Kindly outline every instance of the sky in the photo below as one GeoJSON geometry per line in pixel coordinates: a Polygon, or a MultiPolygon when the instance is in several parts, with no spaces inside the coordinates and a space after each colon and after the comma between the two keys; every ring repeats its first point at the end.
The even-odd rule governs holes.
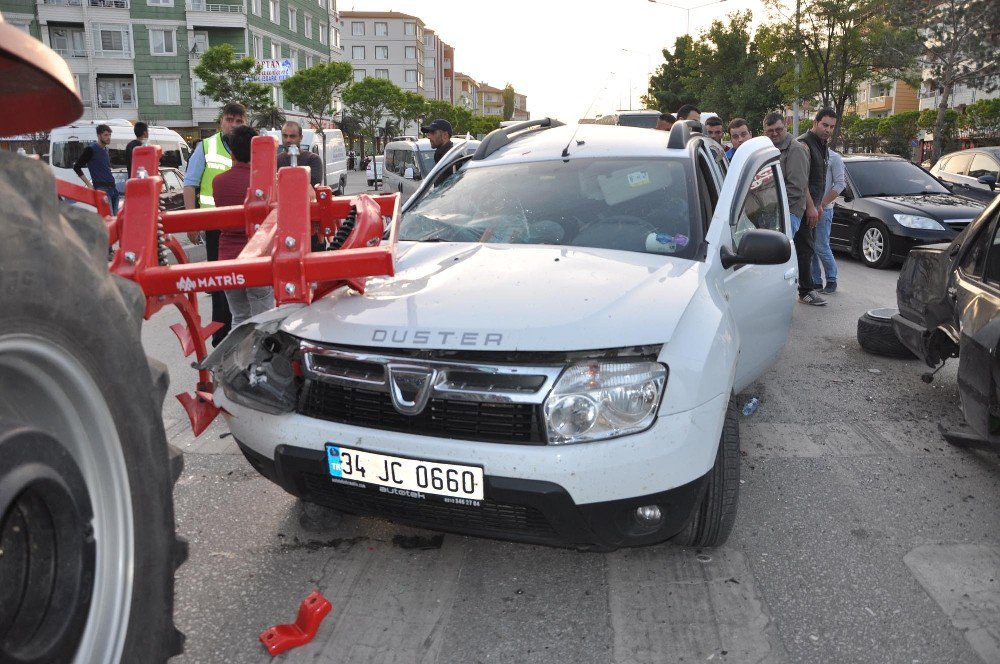
{"type": "MultiPolygon", "coordinates": [[[[640,96],[646,92],[648,76],[662,61],[661,49],[673,46],[674,40],[685,33],[688,11],[643,0],[614,0],[602,3],[559,0],[338,0],[339,11],[395,11],[418,16],[446,42],[455,48],[455,70],[502,89],[508,82],[528,98],[528,109],[532,118],[549,116],[568,122],[630,108],[641,108],[640,96]]],[[[702,6],[711,0],[675,0],[677,7],[690,7],[690,32],[695,36],[732,11],[751,9],[755,26],[768,21],[767,11],[759,0],[725,0],[702,6]]]]}

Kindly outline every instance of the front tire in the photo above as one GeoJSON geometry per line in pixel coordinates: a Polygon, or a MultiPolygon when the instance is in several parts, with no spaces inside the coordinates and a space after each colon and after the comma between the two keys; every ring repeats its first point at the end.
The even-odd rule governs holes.
{"type": "Polygon", "coordinates": [[[886,268],[890,263],[892,254],[890,234],[887,228],[881,221],[873,219],[867,222],[862,228],[859,238],[859,254],[863,262],[869,267],[876,269],[886,268]]]}
{"type": "Polygon", "coordinates": [[[735,398],[730,398],[715,462],[709,473],[703,497],[685,527],[672,540],[676,545],[695,547],[716,547],[725,544],[734,527],[739,497],[740,475],[740,446],[738,410],[735,398]]]}
{"type": "Polygon", "coordinates": [[[0,194],[5,241],[0,244],[0,462],[0,621],[0,661],[86,663],[159,662],[183,651],[183,638],[172,621],[174,571],[186,556],[186,544],[175,537],[172,487],[183,466],[180,453],[167,447],[160,413],[167,383],[165,366],[147,361],[138,336],[145,299],[136,284],[113,277],[107,273],[107,232],[101,218],[76,208],[58,208],[53,179],[45,167],[10,153],[0,153],[0,194]]]}

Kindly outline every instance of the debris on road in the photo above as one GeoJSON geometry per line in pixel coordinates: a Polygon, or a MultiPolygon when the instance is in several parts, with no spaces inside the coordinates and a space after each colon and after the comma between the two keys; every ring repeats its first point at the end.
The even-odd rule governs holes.
{"type": "Polygon", "coordinates": [[[283,624],[272,627],[260,634],[259,639],[271,655],[275,656],[290,649],[306,644],[314,638],[322,621],[332,608],[332,604],[317,590],[312,593],[304,600],[300,606],[296,622],[292,624],[283,624]]]}

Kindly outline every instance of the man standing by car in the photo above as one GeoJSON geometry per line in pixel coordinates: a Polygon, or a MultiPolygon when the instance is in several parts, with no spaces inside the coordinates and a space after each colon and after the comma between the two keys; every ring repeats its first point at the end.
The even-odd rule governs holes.
{"type": "Polygon", "coordinates": [[[806,146],[809,156],[809,168],[807,196],[806,219],[808,226],[813,228],[817,225],[822,209],[821,203],[827,190],[826,185],[826,176],[829,158],[827,143],[832,136],[838,117],[835,111],[830,108],[822,108],[817,112],[811,128],[797,139],[806,146]]]}
{"type": "Polygon", "coordinates": [[[303,137],[302,127],[298,122],[288,121],[282,127],[281,133],[284,150],[277,156],[277,169],[283,168],[291,165],[291,155],[290,150],[293,146],[298,151],[297,166],[308,166],[310,170],[310,182],[313,187],[322,184],[324,164],[320,156],[309,151],[304,151],[300,148],[303,137]]]}
{"type": "Polygon", "coordinates": [[[678,121],[691,120],[700,121],[700,110],[692,104],[684,104],[679,109],[676,115],[678,121]]]}
{"type": "Polygon", "coordinates": [[[673,114],[667,113],[661,113],[658,118],[655,129],[669,132],[677,120],[673,114]]]}
{"type": "Polygon", "coordinates": [[[726,157],[731,160],[739,146],[753,138],[752,133],[746,120],[742,118],[735,118],[729,124],[729,130],[732,146],[726,153],[726,157]]]}
{"type": "Polygon", "coordinates": [[[799,276],[798,292],[800,302],[816,306],[825,306],[827,301],[814,292],[811,277],[811,264],[814,248],[814,236],[810,227],[802,221],[806,210],[809,181],[809,156],[805,147],[788,133],[781,113],[774,112],[767,115],[764,120],[764,132],[780,152],[780,162],[785,183],[794,242],[796,250],[799,276]]]}
{"type": "MultiPolygon", "coordinates": [[[[216,176],[232,168],[232,160],[227,139],[235,128],[245,124],[246,109],[242,104],[233,102],[223,107],[220,120],[220,131],[201,142],[191,155],[184,181],[184,200],[186,209],[216,207],[213,192],[213,181],[216,176]]],[[[222,322],[223,326],[213,336],[213,345],[220,343],[230,331],[231,316],[224,292],[216,291],[212,293],[212,322],[222,322]]],[[[205,232],[206,256],[208,261],[217,261],[220,230],[210,230],[205,232]]],[[[200,243],[199,233],[188,233],[189,240],[196,244],[200,243]]]]}
{"type": "Polygon", "coordinates": [[[812,262],[812,282],[818,288],[823,282],[820,272],[820,264],[825,275],[825,285],[819,292],[826,294],[836,293],[837,283],[837,268],[830,243],[835,200],[844,189],[846,184],[844,164],[840,154],[829,148],[829,163],[825,182],[826,193],[820,205],[823,210],[816,228],[815,236],[815,252],[812,262]]]}
{"type": "Polygon", "coordinates": [[[136,138],[127,144],[125,150],[125,157],[127,177],[130,178],[133,176],[132,169],[132,156],[133,150],[137,147],[145,144],[149,137],[148,126],[145,122],[137,122],[134,127],[134,133],[136,138]]]}
{"type": "Polygon", "coordinates": [[[451,123],[443,119],[436,119],[428,125],[421,127],[421,131],[426,135],[429,140],[432,147],[435,148],[434,157],[435,164],[439,162],[444,156],[453,146],[451,139],[453,133],[453,129],[451,123]]]}
{"type": "Polygon", "coordinates": [[[704,126],[705,135],[721,144],[723,143],[724,130],[722,120],[716,116],[712,116],[705,121],[704,126]]]}
{"type": "Polygon", "coordinates": [[[101,124],[96,127],[97,140],[83,150],[80,156],[73,165],[73,170],[83,181],[87,187],[104,192],[109,200],[112,215],[117,215],[118,209],[119,195],[111,168],[110,157],[108,147],[111,141],[112,131],[109,125],[101,124]],[[89,179],[83,171],[84,166],[88,169],[90,174],[89,179]]]}

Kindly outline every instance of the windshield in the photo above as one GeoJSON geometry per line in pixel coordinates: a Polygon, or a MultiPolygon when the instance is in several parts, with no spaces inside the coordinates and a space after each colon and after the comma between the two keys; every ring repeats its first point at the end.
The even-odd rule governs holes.
{"type": "Polygon", "coordinates": [[[916,165],[903,160],[872,160],[845,163],[846,170],[857,190],[857,195],[862,196],[906,195],[948,193],[950,192],[932,176],[916,165]]]}
{"type": "Polygon", "coordinates": [[[620,114],[618,118],[618,126],[624,126],[646,128],[651,128],[655,129],[660,114],[650,113],[652,114],[620,114]]]}
{"type": "Polygon", "coordinates": [[[695,254],[698,223],[687,201],[698,200],[685,158],[659,159],[584,159],[537,162],[463,169],[440,184],[403,215],[399,231],[401,240],[533,244],[591,247],[673,255],[690,258],[695,254]]]}
{"type": "Polygon", "coordinates": [[[417,155],[419,164],[419,172],[426,175],[432,169],[435,164],[434,157],[434,151],[421,151],[419,150],[414,153],[417,155]]]}
{"type": "MultiPolygon", "coordinates": [[[[59,168],[71,169],[76,161],[87,147],[93,144],[93,141],[69,140],[71,141],[60,141],[52,143],[50,157],[52,166],[59,168]]],[[[183,168],[180,155],[184,154],[186,160],[187,150],[186,145],[179,146],[175,143],[172,144],[161,144],[162,151],[160,162],[161,167],[183,168]]],[[[124,169],[126,165],[125,156],[125,148],[129,142],[119,139],[113,139],[108,148],[110,162],[112,169],[124,169]]]]}

